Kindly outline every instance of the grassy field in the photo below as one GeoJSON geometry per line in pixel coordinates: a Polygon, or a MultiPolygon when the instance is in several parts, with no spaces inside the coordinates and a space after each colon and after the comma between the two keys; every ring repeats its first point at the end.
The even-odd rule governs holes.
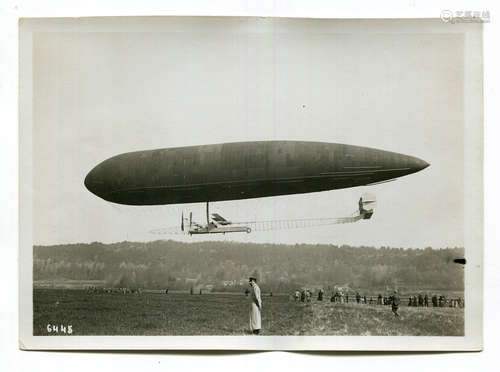
{"type": "MultiPolygon", "coordinates": [[[[248,300],[244,295],[234,294],[218,294],[192,295],[181,293],[171,293],[167,295],[160,293],[127,294],[109,293],[87,293],[83,290],[45,289],[34,289],[33,303],[34,315],[33,319],[34,335],[63,334],[48,331],[47,325],[70,326],[74,335],[248,335],[248,300]]],[[[305,303],[296,303],[287,296],[263,297],[262,328],[262,335],[393,335],[460,336],[464,334],[464,309],[454,308],[416,308],[404,306],[400,308],[401,318],[395,318],[389,306],[383,306],[356,304],[334,304],[328,301],[305,303]]]]}

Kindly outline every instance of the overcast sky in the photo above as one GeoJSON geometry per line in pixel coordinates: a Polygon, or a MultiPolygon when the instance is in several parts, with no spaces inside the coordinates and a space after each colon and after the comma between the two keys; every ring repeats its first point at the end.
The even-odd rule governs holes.
{"type": "Polygon", "coordinates": [[[463,246],[464,193],[463,160],[464,156],[463,119],[464,45],[460,34],[393,32],[376,32],[372,29],[360,27],[357,32],[343,32],[336,21],[315,21],[258,19],[242,20],[201,19],[183,21],[162,19],[162,28],[148,32],[67,32],[37,33],[33,41],[34,153],[34,244],[51,244],[85,242],[145,241],[172,237],[151,235],[148,230],[180,224],[181,211],[192,211],[196,220],[203,221],[204,204],[192,204],[145,207],[121,206],[107,202],[90,193],[83,185],[84,176],[98,163],[119,153],[146,149],[251,140],[302,140],[334,142],[373,147],[419,157],[432,164],[428,169],[392,182],[374,186],[307,194],[212,203],[212,210],[231,220],[336,217],[349,215],[356,210],[359,196],[368,191],[377,195],[378,205],[372,220],[346,225],[219,236],[174,237],[186,241],[215,239],[260,242],[295,243],[321,243],[405,247],[427,247],[463,246]]]}

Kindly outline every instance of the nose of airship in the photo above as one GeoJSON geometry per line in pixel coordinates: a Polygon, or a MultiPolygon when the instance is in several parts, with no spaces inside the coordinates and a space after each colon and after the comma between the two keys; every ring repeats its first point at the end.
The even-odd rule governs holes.
{"type": "Polygon", "coordinates": [[[430,165],[429,163],[419,158],[415,157],[409,157],[408,164],[408,169],[409,167],[411,173],[414,173],[422,170],[426,168],[430,165]]]}
{"type": "Polygon", "coordinates": [[[380,150],[375,150],[375,152],[371,153],[371,157],[376,159],[373,165],[377,165],[379,170],[375,171],[373,177],[377,182],[398,178],[418,172],[428,167],[429,163],[419,158],[399,153],[380,150]]]}

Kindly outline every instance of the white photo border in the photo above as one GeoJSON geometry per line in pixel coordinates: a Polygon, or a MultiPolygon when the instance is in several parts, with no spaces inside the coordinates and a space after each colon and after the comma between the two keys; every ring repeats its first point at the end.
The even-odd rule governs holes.
{"type": "MultiPolygon", "coordinates": [[[[349,350],[390,351],[454,351],[482,349],[483,280],[483,133],[482,24],[446,24],[438,19],[335,20],[330,26],[332,32],[365,32],[398,33],[459,33],[464,35],[464,58],[465,74],[464,79],[465,151],[464,156],[465,196],[465,252],[467,263],[465,267],[465,337],[389,336],[261,336],[257,337],[241,336],[33,336],[33,240],[32,236],[33,196],[32,162],[33,116],[32,103],[33,35],[38,32],[79,32],[162,31],[166,27],[181,27],[186,20],[195,21],[199,17],[170,17],[102,17],[73,19],[69,18],[21,19],[19,25],[20,80],[19,85],[19,305],[19,340],[21,349],[68,350],[115,350],[119,349],[156,350],[222,350],[349,350]]],[[[276,18],[280,23],[294,22],[294,19],[276,18]]],[[[314,23],[313,19],[305,20],[314,23]]]]}

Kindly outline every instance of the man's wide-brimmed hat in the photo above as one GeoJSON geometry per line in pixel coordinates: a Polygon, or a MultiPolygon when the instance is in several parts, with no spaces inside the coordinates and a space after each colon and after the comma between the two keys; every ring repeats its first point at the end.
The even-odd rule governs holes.
{"type": "Polygon", "coordinates": [[[250,275],[249,280],[252,280],[257,281],[257,278],[252,276],[251,277],[250,275]]]}

